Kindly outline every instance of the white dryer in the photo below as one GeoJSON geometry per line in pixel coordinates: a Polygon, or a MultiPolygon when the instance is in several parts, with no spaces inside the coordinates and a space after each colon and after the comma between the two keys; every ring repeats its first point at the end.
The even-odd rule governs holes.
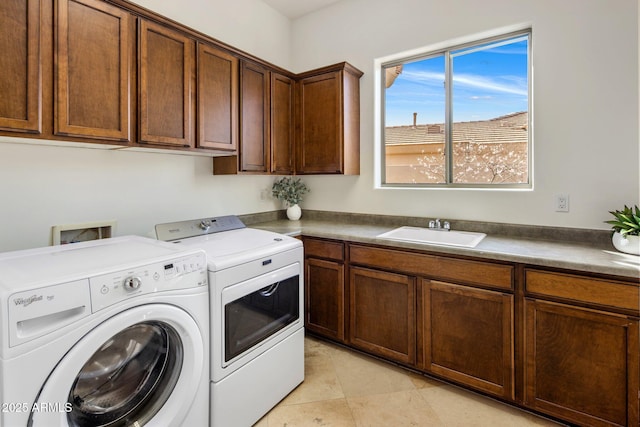
{"type": "Polygon", "coordinates": [[[22,427],[171,426],[208,427],[209,379],[209,310],[205,252],[136,236],[126,236],[85,243],[4,253],[0,255],[0,425],[4,427],[22,427]]]}
{"type": "Polygon", "coordinates": [[[210,420],[212,427],[241,427],[253,425],[304,380],[304,275],[302,242],[295,238],[259,229],[248,228],[234,215],[155,225],[158,239],[179,243],[183,246],[202,249],[206,252],[209,274],[210,302],[211,359],[210,420]]]}

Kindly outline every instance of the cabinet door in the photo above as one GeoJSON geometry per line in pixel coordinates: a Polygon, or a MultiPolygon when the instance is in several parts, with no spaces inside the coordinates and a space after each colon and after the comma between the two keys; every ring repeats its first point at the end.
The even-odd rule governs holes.
{"type": "Polygon", "coordinates": [[[238,119],[238,59],[225,51],[200,43],[198,47],[198,76],[197,80],[198,108],[198,147],[232,151],[237,151],[238,119]]]}
{"type": "Polygon", "coordinates": [[[627,317],[536,300],[526,299],[525,303],[526,315],[525,348],[525,404],[534,409],[583,425],[605,425],[638,426],[638,372],[639,354],[638,321],[627,317]]]}
{"type": "Polygon", "coordinates": [[[305,260],[305,326],[308,330],[338,341],[344,342],[344,310],[345,292],[344,267],[341,263],[311,258],[305,260]]]}
{"type": "Polygon", "coordinates": [[[192,135],[191,96],[194,63],[193,58],[194,42],[184,35],[170,29],[151,22],[140,20],[139,52],[139,89],[140,142],[154,144],[185,147],[193,147],[192,135]]]}
{"type": "Polygon", "coordinates": [[[303,173],[342,173],[343,169],[342,120],[343,113],[342,106],[342,89],[341,72],[337,71],[302,79],[299,84],[300,128],[300,136],[296,154],[296,172],[303,173]]]}
{"type": "Polygon", "coordinates": [[[59,0],[57,12],[56,75],[55,125],[54,132],[58,135],[68,135],[125,141],[130,141],[130,101],[129,94],[130,80],[131,38],[130,15],[119,8],[98,0],[59,0]]]}
{"type": "Polygon", "coordinates": [[[239,166],[241,172],[268,172],[269,166],[269,110],[270,106],[269,97],[269,71],[260,65],[248,62],[242,62],[241,75],[241,93],[240,97],[241,109],[241,118],[240,155],[239,166]]]}
{"type": "Polygon", "coordinates": [[[416,316],[415,279],[408,276],[351,266],[349,283],[350,295],[349,315],[350,319],[349,340],[351,345],[395,361],[410,365],[415,364],[416,342],[416,316]]]}
{"type": "Polygon", "coordinates": [[[513,295],[434,281],[422,280],[423,304],[423,318],[421,327],[424,339],[423,357],[426,370],[436,374],[506,399],[513,399],[514,352],[513,347],[513,295]]]}
{"type": "Polygon", "coordinates": [[[291,174],[293,171],[293,143],[294,125],[293,121],[294,113],[294,81],[289,77],[273,72],[271,72],[271,79],[271,172],[278,174],[291,174]]]}
{"type": "Polygon", "coordinates": [[[41,133],[41,111],[40,32],[40,7],[39,0],[1,0],[0,6],[0,129],[33,133],[41,133]]]}

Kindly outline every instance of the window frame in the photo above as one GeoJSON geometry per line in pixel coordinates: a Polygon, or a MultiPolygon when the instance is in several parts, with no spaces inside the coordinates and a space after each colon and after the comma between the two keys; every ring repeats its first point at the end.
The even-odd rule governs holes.
{"type": "Polygon", "coordinates": [[[533,95],[532,28],[526,28],[498,33],[494,35],[472,38],[434,47],[428,47],[402,54],[398,54],[391,58],[384,58],[376,60],[376,74],[378,82],[378,96],[376,96],[376,122],[378,123],[376,137],[379,146],[375,158],[375,188],[390,189],[398,188],[403,189],[418,189],[423,188],[430,189],[533,190],[534,175],[533,166],[533,95]],[[453,183],[453,131],[452,127],[453,119],[453,107],[452,102],[453,92],[451,64],[453,53],[464,50],[468,50],[488,44],[492,44],[527,36],[527,89],[528,93],[527,106],[527,183],[453,183]],[[445,92],[444,131],[445,141],[444,145],[445,163],[445,183],[386,183],[386,152],[385,129],[386,104],[385,69],[420,60],[425,60],[444,55],[445,69],[445,92]]]}

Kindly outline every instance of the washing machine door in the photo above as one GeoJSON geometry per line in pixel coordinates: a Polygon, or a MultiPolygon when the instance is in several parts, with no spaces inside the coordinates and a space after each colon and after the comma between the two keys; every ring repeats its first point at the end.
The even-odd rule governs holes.
{"type": "Polygon", "coordinates": [[[151,304],[124,311],[102,323],[87,334],[61,359],[42,388],[31,414],[30,422],[33,427],[67,426],[72,427],[163,426],[180,426],[193,402],[200,382],[208,380],[203,339],[196,323],[188,313],[174,306],[159,304],[151,304]]]}

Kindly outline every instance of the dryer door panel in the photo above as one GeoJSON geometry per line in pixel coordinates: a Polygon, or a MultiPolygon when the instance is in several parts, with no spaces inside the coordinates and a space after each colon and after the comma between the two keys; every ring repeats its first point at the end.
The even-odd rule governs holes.
{"type": "Polygon", "coordinates": [[[34,427],[43,427],[52,425],[86,427],[138,425],[180,425],[185,417],[198,389],[195,385],[208,380],[207,363],[203,338],[195,321],[184,311],[169,305],[151,304],[130,309],[111,318],[94,329],[79,341],[58,364],[44,385],[31,414],[34,427]]]}

